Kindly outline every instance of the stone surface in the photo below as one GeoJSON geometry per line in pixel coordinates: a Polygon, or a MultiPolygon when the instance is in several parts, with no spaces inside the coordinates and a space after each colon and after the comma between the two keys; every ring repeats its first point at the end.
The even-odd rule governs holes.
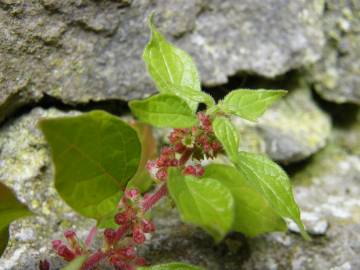
{"type": "MultiPolygon", "coordinates": [[[[30,113],[16,120],[9,125],[3,126],[0,130],[0,180],[15,191],[20,201],[26,204],[35,215],[31,217],[16,221],[10,226],[10,239],[8,247],[0,260],[0,269],[4,270],[17,269],[21,270],[26,269],[37,269],[38,260],[47,257],[51,258],[55,255],[50,252],[51,240],[61,238],[62,231],[67,227],[82,228],[81,233],[85,233],[85,228],[90,228],[95,222],[83,218],[74,213],[60,198],[53,186],[53,177],[48,148],[41,133],[36,126],[39,118],[77,114],[74,112],[64,113],[54,109],[46,110],[37,108],[30,113]]],[[[55,267],[62,262],[56,260],[52,260],[55,267]]]]}
{"type": "Polygon", "coordinates": [[[320,95],[327,100],[339,103],[349,102],[357,104],[360,104],[360,20],[360,2],[355,0],[346,0],[342,1],[334,0],[328,0],[326,3],[326,9],[323,20],[327,44],[321,60],[311,72],[315,83],[315,88],[320,95]]]}
{"type": "MultiPolygon", "coordinates": [[[[162,214],[165,218],[158,220],[158,224],[159,232],[151,239],[151,243],[145,253],[153,262],[167,262],[173,260],[180,260],[203,266],[205,269],[216,270],[236,270],[240,269],[253,270],[289,269],[296,270],[309,269],[313,270],[334,269],[358,269],[360,265],[360,259],[358,255],[360,246],[360,157],[348,153],[336,145],[332,145],[317,154],[310,163],[293,175],[296,198],[303,212],[302,217],[307,228],[313,237],[312,241],[305,241],[299,235],[290,233],[273,233],[253,238],[246,239],[237,234],[230,234],[219,246],[213,246],[210,237],[194,227],[182,224],[175,213],[166,211],[162,214]]],[[[157,216],[161,217],[161,209],[157,208],[157,216]]],[[[291,224],[289,229],[294,229],[291,224]]]]}
{"type": "MultiPolygon", "coordinates": [[[[292,170],[291,174],[295,185],[295,196],[302,210],[302,217],[309,231],[313,236],[313,242],[304,241],[297,233],[273,233],[249,239],[245,238],[239,234],[230,234],[220,245],[215,245],[209,235],[197,228],[180,222],[176,209],[171,209],[169,202],[165,200],[155,210],[158,231],[141,251],[152,264],[176,260],[196,264],[210,270],[269,269],[291,269],[295,270],[306,269],[358,269],[360,265],[359,253],[360,249],[360,156],[350,152],[336,144],[336,137],[332,137],[330,145],[315,155],[308,163],[292,170]]],[[[37,119],[44,117],[74,114],[77,112],[63,112],[53,109],[46,110],[37,108],[0,128],[0,179],[15,190],[20,200],[27,203],[37,216],[28,218],[15,222],[11,225],[10,244],[0,261],[0,269],[9,270],[36,270],[38,259],[50,258],[55,270],[65,263],[54,256],[49,247],[50,240],[61,237],[61,232],[70,227],[78,230],[80,237],[84,237],[88,229],[93,225],[93,221],[81,218],[69,209],[60,199],[53,188],[49,152],[44,140],[36,126],[37,119]]],[[[291,230],[296,232],[296,228],[289,224],[291,230]]]]}
{"type": "Polygon", "coordinates": [[[312,98],[311,92],[305,88],[301,87],[297,89],[289,92],[287,96],[278,102],[261,117],[257,126],[259,132],[266,142],[266,153],[273,159],[284,163],[288,163],[305,159],[315,153],[320,149],[325,146],[326,142],[330,135],[331,127],[331,122],[329,116],[324,113],[316,104],[312,98]]]}
{"type": "Polygon", "coordinates": [[[239,118],[234,118],[234,122],[239,131],[241,150],[263,153],[267,153],[272,159],[286,164],[303,160],[309,157],[324,147],[330,135],[331,129],[331,121],[328,115],[318,108],[312,97],[311,92],[304,86],[290,91],[287,95],[268,110],[265,113],[255,124],[239,118]]]}
{"type": "Polygon", "coordinates": [[[296,185],[296,197],[304,213],[309,213],[325,219],[331,224],[333,223],[352,224],[360,223],[360,156],[355,154],[350,154],[345,150],[334,144],[330,145],[313,157],[311,163],[294,175],[293,179],[296,185]]]}
{"type": "Polygon", "coordinates": [[[156,10],[158,24],[163,32],[180,47],[190,52],[198,63],[203,83],[207,86],[226,82],[228,77],[240,72],[253,73],[267,77],[273,77],[289,70],[313,63],[320,58],[324,40],[320,20],[323,8],[323,1],[313,0],[300,1],[266,0],[225,1],[215,0],[177,1],[123,0],[113,1],[69,0],[65,1],[43,0],[0,0],[0,55],[1,59],[0,74],[0,120],[23,104],[37,100],[45,94],[56,97],[67,103],[82,103],[91,100],[120,99],[127,100],[141,97],[154,92],[154,87],[147,75],[141,57],[143,49],[149,37],[149,31],[146,25],[146,18],[152,10],[156,10]]]}

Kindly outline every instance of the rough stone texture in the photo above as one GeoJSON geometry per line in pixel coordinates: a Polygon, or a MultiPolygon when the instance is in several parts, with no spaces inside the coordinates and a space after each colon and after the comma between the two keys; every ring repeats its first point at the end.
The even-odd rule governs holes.
{"type": "Polygon", "coordinates": [[[315,153],[320,149],[325,146],[327,140],[330,135],[331,127],[331,122],[329,116],[325,114],[322,110],[318,108],[312,98],[311,92],[305,88],[299,88],[290,92],[287,96],[278,102],[261,117],[257,126],[258,131],[265,141],[267,154],[273,159],[284,163],[288,163],[305,159],[315,153]]]}
{"type": "MultiPolygon", "coordinates": [[[[360,269],[360,143],[360,112],[352,107],[353,114],[341,109],[336,112],[331,104],[324,106],[332,114],[333,127],[329,118],[318,106],[309,91],[310,85],[298,85],[304,78],[325,99],[339,103],[348,102],[359,104],[359,58],[360,8],[357,0],[326,0],[312,0],[291,1],[281,0],[205,1],[145,0],[0,0],[0,122],[18,108],[41,99],[45,95],[53,96],[65,103],[87,103],[93,100],[105,100],[110,105],[112,99],[130,100],[154,93],[154,87],[147,75],[141,59],[142,50],[149,37],[145,19],[152,10],[156,11],[156,22],[167,37],[194,56],[201,73],[203,84],[208,86],[226,83],[229,76],[249,73],[266,82],[291,90],[286,98],[268,111],[256,125],[237,121],[241,139],[241,150],[266,152],[274,159],[283,163],[295,163],[288,167],[295,185],[295,195],[302,211],[302,218],[313,238],[313,242],[306,242],[297,234],[298,228],[289,221],[289,233],[273,233],[247,240],[239,234],[230,234],[219,246],[214,246],[211,237],[199,229],[182,223],[176,211],[165,201],[155,211],[158,231],[141,251],[153,264],[173,260],[193,263],[210,270],[315,269],[347,270],[360,269]],[[285,79],[274,77],[286,73],[285,79]],[[299,72],[303,67],[309,74],[299,72]],[[298,72],[285,73],[295,68],[298,72]]],[[[48,148],[36,125],[39,118],[79,113],[37,108],[7,122],[0,129],[0,180],[13,188],[21,201],[26,203],[36,215],[13,223],[10,228],[9,246],[0,260],[0,270],[36,270],[38,259],[50,258],[56,270],[64,264],[50,251],[50,240],[60,237],[65,228],[73,227],[83,237],[94,222],[79,216],[63,203],[53,187],[53,177],[48,148]]]]}
{"type": "MultiPolygon", "coordinates": [[[[337,142],[339,144],[345,149],[352,154],[360,156],[360,108],[359,106],[354,114],[354,118],[349,123],[345,125],[336,126],[333,132],[332,136],[332,140],[337,142]]],[[[347,119],[349,118],[349,113],[345,111],[342,115],[347,119]]]]}
{"type": "MultiPolygon", "coordinates": [[[[313,238],[311,242],[304,241],[300,236],[289,233],[273,233],[251,239],[245,239],[236,234],[231,234],[218,247],[211,246],[211,239],[199,230],[181,223],[173,212],[167,212],[162,215],[166,218],[158,220],[159,232],[152,238],[150,247],[145,254],[154,262],[164,262],[172,260],[180,260],[199,265],[211,270],[236,270],[241,269],[254,270],[290,269],[294,270],[309,269],[315,270],[332,269],[358,269],[360,265],[360,259],[358,255],[360,248],[360,176],[360,160],[359,156],[349,154],[334,144],[316,155],[312,162],[293,176],[296,198],[303,212],[302,217],[313,238]]],[[[294,230],[293,225],[289,227],[294,230]]]]}
{"type": "MultiPolygon", "coordinates": [[[[337,145],[335,136],[331,145],[314,156],[308,164],[299,168],[291,174],[295,184],[295,196],[302,210],[302,217],[309,231],[314,237],[312,242],[303,241],[297,233],[273,233],[247,240],[239,234],[230,234],[219,246],[214,246],[211,237],[199,229],[181,222],[176,210],[170,208],[166,200],[155,209],[156,220],[158,231],[141,251],[152,263],[168,262],[173,260],[187,262],[199,265],[210,270],[269,269],[319,269],[358,269],[360,265],[359,253],[360,233],[360,157],[354,153],[350,153],[337,145]]],[[[37,216],[15,222],[11,225],[10,244],[0,261],[0,269],[9,270],[35,270],[37,261],[45,257],[50,258],[56,269],[64,264],[49,251],[49,240],[61,237],[61,232],[70,226],[77,230],[82,238],[92,225],[93,221],[81,218],[70,210],[60,199],[53,188],[49,152],[44,140],[36,126],[37,119],[44,117],[63,115],[66,114],[55,109],[44,110],[38,108],[0,128],[0,179],[15,190],[20,200],[27,203],[37,216]]],[[[292,223],[288,224],[292,231],[297,231],[292,223]]],[[[67,112],[72,115],[77,112],[67,112]]]]}
{"type": "MultiPolygon", "coordinates": [[[[10,226],[10,240],[9,245],[3,256],[0,260],[0,269],[4,270],[15,269],[36,269],[37,262],[44,256],[51,258],[52,254],[49,253],[51,240],[55,239],[60,237],[63,230],[68,227],[78,228],[81,223],[81,228],[88,228],[95,223],[90,220],[86,220],[73,212],[70,208],[65,205],[56,192],[53,186],[53,177],[48,148],[43,137],[36,126],[39,119],[45,117],[63,116],[65,113],[52,109],[46,111],[41,109],[34,109],[31,113],[16,120],[10,125],[6,125],[0,129],[0,181],[4,183],[15,191],[19,199],[27,205],[34,212],[35,216],[16,221],[10,226]]],[[[59,265],[58,261],[54,260],[54,266],[59,265]]],[[[65,115],[73,115],[77,112],[71,112],[65,115]]]]}
{"type": "Polygon", "coordinates": [[[253,73],[268,77],[273,77],[295,68],[312,63],[319,59],[324,42],[321,26],[322,2],[317,0],[295,1],[275,0],[213,1],[197,0],[180,1],[120,0],[115,1],[69,0],[65,1],[43,0],[0,0],[0,56],[1,60],[0,73],[0,119],[21,105],[39,99],[45,94],[60,98],[64,102],[86,102],[90,100],[117,99],[127,100],[141,97],[154,91],[154,87],[147,75],[141,59],[142,51],[149,37],[149,32],[146,25],[146,18],[152,9],[157,12],[159,25],[163,32],[178,45],[192,54],[198,63],[203,83],[207,85],[212,85],[226,82],[228,76],[241,72],[253,73]]]}
{"type": "MultiPolygon", "coordinates": [[[[276,104],[266,111],[264,115],[258,119],[257,123],[250,122],[237,117],[233,117],[233,122],[239,131],[240,141],[240,150],[261,153],[265,153],[275,160],[285,164],[301,161],[309,157],[324,147],[331,133],[331,118],[317,106],[312,97],[310,90],[305,86],[297,86],[288,93],[286,97],[277,102],[276,104]]],[[[349,131],[344,129],[344,133],[349,131]]]]}
{"type": "Polygon", "coordinates": [[[322,59],[316,64],[311,76],[314,78],[315,88],[322,97],[328,100],[340,103],[349,102],[360,104],[360,12],[360,2],[356,0],[345,0],[341,1],[335,0],[328,0],[326,3],[326,9],[323,20],[325,33],[327,40],[327,45],[324,51],[322,59]]]}

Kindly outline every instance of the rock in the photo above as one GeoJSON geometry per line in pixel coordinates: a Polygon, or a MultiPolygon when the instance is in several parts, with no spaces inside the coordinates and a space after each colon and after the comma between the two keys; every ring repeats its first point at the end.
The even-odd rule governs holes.
{"type": "Polygon", "coordinates": [[[267,77],[274,77],[285,72],[314,62],[320,58],[324,40],[321,25],[322,1],[313,0],[301,1],[263,0],[225,1],[167,1],[133,0],[104,1],[76,0],[62,1],[44,0],[38,1],[0,0],[0,48],[1,54],[0,79],[0,121],[21,105],[36,101],[46,94],[60,99],[66,103],[83,103],[93,100],[120,99],[127,100],[143,97],[154,92],[154,87],[145,71],[145,66],[141,59],[143,49],[149,37],[149,31],[146,25],[146,18],[152,9],[156,11],[158,24],[163,32],[180,47],[190,52],[197,61],[204,85],[213,85],[226,82],[228,77],[240,72],[253,73],[267,77]]]}
{"type": "Polygon", "coordinates": [[[341,103],[348,102],[360,104],[360,79],[359,75],[360,67],[360,48],[358,45],[360,42],[360,5],[358,1],[346,1],[328,0],[326,3],[326,9],[323,20],[327,44],[322,58],[311,71],[316,91],[324,98],[330,101],[341,103]]]}
{"type": "Polygon", "coordinates": [[[312,241],[305,241],[299,235],[290,233],[272,233],[248,239],[242,237],[238,234],[230,234],[219,246],[213,246],[210,237],[200,230],[180,222],[177,214],[161,206],[155,209],[157,218],[158,231],[154,236],[144,253],[153,263],[178,260],[195,264],[210,270],[236,270],[240,269],[251,270],[291,269],[295,270],[306,269],[318,270],[327,269],[358,269],[360,265],[360,259],[358,255],[360,251],[360,176],[360,160],[359,156],[349,154],[338,146],[334,145],[327,147],[315,156],[307,166],[293,176],[296,198],[302,210],[302,217],[310,233],[314,235],[312,241]]]}
{"type": "Polygon", "coordinates": [[[309,165],[294,175],[293,179],[296,185],[296,198],[301,208],[304,212],[311,213],[319,217],[324,218],[329,222],[331,227],[333,223],[353,224],[360,223],[360,155],[349,154],[344,150],[333,144],[330,145],[313,157],[309,165]]]}
{"type": "MultiPolygon", "coordinates": [[[[239,150],[266,154],[272,159],[282,163],[287,164],[303,160],[309,157],[324,147],[330,137],[332,129],[330,117],[318,107],[313,99],[310,91],[306,85],[300,86],[298,81],[290,84],[293,88],[287,95],[267,110],[263,116],[259,118],[257,124],[237,117],[233,117],[233,121],[239,133],[240,141],[240,145],[239,150]]],[[[353,136],[348,140],[356,140],[356,130],[353,136]]],[[[348,135],[348,129],[344,129],[343,133],[348,135]]]]}
{"type": "Polygon", "coordinates": [[[53,109],[45,110],[37,108],[29,113],[0,128],[0,180],[15,191],[20,201],[26,204],[36,215],[16,221],[10,227],[10,239],[8,247],[0,260],[0,269],[8,270],[13,269],[21,269],[36,270],[39,259],[50,258],[54,266],[60,267],[62,261],[53,258],[54,254],[50,252],[51,240],[60,238],[63,231],[69,227],[80,229],[80,234],[83,238],[87,230],[95,223],[91,220],[82,218],[71,210],[60,198],[53,186],[53,176],[48,148],[40,131],[36,126],[39,119],[45,117],[51,117],[76,114],[79,112],[70,112],[66,113],[53,109]]]}
{"type": "Polygon", "coordinates": [[[345,119],[342,119],[339,121],[340,125],[335,126],[334,132],[333,132],[331,140],[337,143],[349,152],[355,155],[360,156],[360,107],[358,107],[356,112],[351,112],[342,110],[342,114],[345,119]],[[351,122],[344,125],[345,120],[351,120],[353,118],[351,122]],[[353,117],[350,116],[353,115],[353,117]]]}
{"type": "MultiPolygon", "coordinates": [[[[273,233],[249,239],[232,232],[220,245],[215,245],[210,236],[198,228],[181,222],[176,209],[172,209],[166,200],[153,210],[158,230],[141,250],[142,254],[153,264],[172,261],[180,261],[192,263],[210,270],[267,269],[358,269],[360,265],[359,255],[360,249],[360,199],[360,159],[358,155],[349,153],[333,143],[315,155],[311,160],[292,176],[295,184],[295,196],[302,210],[304,221],[310,233],[315,235],[312,242],[304,241],[297,233],[273,233]]],[[[46,110],[37,108],[0,128],[0,179],[13,188],[21,201],[27,203],[36,216],[17,221],[11,225],[10,236],[10,244],[0,261],[0,270],[21,269],[35,270],[39,259],[50,258],[55,270],[65,264],[50,251],[50,240],[60,238],[65,229],[71,227],[79,231],[79,235],[82,239],[94,222],[77,215],[63,203],[52,186],[52,174],[48,149],[44,140],[36,126],[38,119],[44,117],[75,114],[79,112],[63,112],[53,109],[46,110]]],[[[291,224],[290,229],[295,230],[291,224]]]]}
{"type": "Polygon", "coordinates": [[[329,117],[322,111],[316,105],[312,98],[311,93],[308,89],[302,87],[289,92],[287,96],[278,102],[272,107],[259,119],[257,127],[259,133],[265,141],[267,154],[274,160],[284,163],[289,163],[302,160],[307,158],[325,146],[327,140],[330,134],[331,128],[331,122],[329,117]]]}
{"type": "Polygon", "coordinates": [[[252,270],[262,270],[285,269],[299,270],[306,269],[316,270],[331,269],[358,269],[360,265],[360,260],[357,254],[360,250],[359,242],[360,224],[352,224],[350,225],[336,225],[331,228],[326,238],[315,238],[311,241],[305,241],[291,235],[275,233],[249,240],[250,256],[241,269],[252,270]]]}

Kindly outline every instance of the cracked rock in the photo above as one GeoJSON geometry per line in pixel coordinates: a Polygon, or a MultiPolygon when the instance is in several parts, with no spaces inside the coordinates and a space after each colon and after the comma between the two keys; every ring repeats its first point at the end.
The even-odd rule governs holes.
{"type": "Polygon", "coordinates": [[[112,99],[130,100],[154,93],[155,89],[146,72],[141,57],[143,49],[150,36],[145,20],[151,11],[156,10],[157,24],[170,40],[190,53],[198,63],[203,83],[209,85],[224,84],[229,76],[240,72],[253,73],[267,77],[274,77],[289,70],[313,63],[320,58],[324,40],[321,25],[321,18],[323,7],[322,1],[315,0],[299,1],[267,0],[222,1],[218,0],[174,1],[126,0],[110,1],[74,0],[62,1],[44,0],[38,1],[0,0],[0,56],[1,60],[0,73],[0,121],[24,103],[30,103],[39,99],[45,94],[55,97],[66,103],[85,103],[89,101],[112,99]]]}

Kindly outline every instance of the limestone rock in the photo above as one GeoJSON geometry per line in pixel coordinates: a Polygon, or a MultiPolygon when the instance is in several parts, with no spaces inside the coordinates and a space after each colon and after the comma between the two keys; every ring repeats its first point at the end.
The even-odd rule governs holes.
{"type": "Polygon", "coordinates": [[[314,79],[316,91],[325,99],[339,103],[349,102],[357,104],[360,104],[360,45],[360,5],[359,1],[346,1],[328,0],[326,3],[326,11],[323,19],[325,32],[327,40],[327,44],[321,60],[315,66],[311,72],[314,79]]]}
{"type": "MultiPolygon", "coordinates": [[[[54,109],[45,110],[37,108],[29,113],[4,126],[0,130],[0,180],[15,191],[20,201],[26,204],[36,215],[13,222],[10,228],[10,239],[8,247],[0,260],[0,269],[8,270],[13,269],[22,269],[36,270],[39,259],[48,258],[52,259],[54,255],[50,250],[51,240],[61,238],[64,228],[82,228],[80,235],[92,226],[95,222],[81,217],[72,211],[60,198],[53,186],[53,176],[48,147],[40,131],[36,126],[39,118],[73,115],[78,112],[64,113],[54,109]]],[[[61,265],[61,261],[56,259],[51,261],[55,267],[61,265]]]]}
{"type": "Polygon", "coordinates": [[[327,140],[330,135],[331,127],[331,122],[329,117],[322,111],[317,106],[313,100],[310,91],[305,88],[300,88],[289,92],[287,96],[278,102],[261,117],[257,126],[258,131],[264,139],[266,144],[266,153],[273,159],[284,163],[288,163],[305,159],[315,153],[320,149],[325,146],[327,140]]]}
{"type": "Polygon", "coordinates": [[[188,262],[198,265],[210,270],[236,270],[240,269],[253,270],[291,269],[295,270],[308,269],[320,270],[325,269],[358,269],[360,265],[360,259],[358,255],[360,238],[360,199],[360,160],[359,156],[349,154],[337,146],[333,145],[326,148],[321,152],[315,155],[310,164],[293,176],[295,184],[295,197],[302,211],[302,218],[309,232],[313,235],[313,241],[305,241],[298,235],[291,233],[272,233],[248,239],[242,237],[238,234],[230,234],[219,246],[212,246],[212,239],[203,232],[193,227],[180,222],[177,215],[174,211],[165,211],[161,216],[161,207],[156,209],[158,232],[151,240],[150,245],[144,253],[153,263],[177,260],[188,262]]]}
{"type": "Polygon", "coordinates": [[[226,82],[228,76],[241,72],[253,73],[267,77],[273,77],[295,68],[312,63],[319,59],[324,42],[321,26],[322,2],[317,0],[296,1],[266,0],[222,1],[218,0],[174,1],[127,0],[111,1],[72,0],[64,1],[43,0],[39,1],[0,0],[0,49],[1,53],[0,78],[0,120],[22,104],[32,102],[40,98],[45,94],[56,97],[67,103],[83,103],[92,100],[119,99],[128,100],[145,96],[154,92],[154,86],[146,74],[141,58],[142,51],[149,37],[149,31],[146,25],[146,18],[152,10],[156,10],[158,24],[163,32],[180,47],[190,52],[198,63],[203,83],[207,86],[226,82]]]}
{"type": "MultiPolygon", "coordinates": [[[[360,265],[359,256],[360,214],[360,160],[358,155],[349,153],[336,145],[330,145],[313,157],[310,163],[293,175],[295,186],[295,196],[303,213],[303,219],[309,231],[315,236],[312,242],[303,241],[299,235],[292,233],[273,233],[249,239],[245,238],[239,234],[231,234],[220,244],[216,246],[210,236],[198,228],[181,222],[176,209],[171,209],[165,200],[155,209],[157,232],[140,252],[153,264],[172,261],[181,261],[195,264],[210,270],[267,269],[357,269],[360,265]]],[[[64,264],[51,253],[49,243],[51,239],[61,238],[61,234],[64,229],[71,227],[79,232],[80,237],[84,237],[88,229],[93,225],[93,221],[79,217],[62,202],[52,186],[52,174],[48,149],[36,125],[39,118],[44,117],[64,115],[65,113],[52,109],[46,110],[37,108],[31,112],[2,127],[0,131],[0,179],[15,190],[20,200],[28,204],[37,216],[17,221],[11,225],[10,244],[0,261],[0,269],[13,270],[36,270],[38,259],[50,258],[55,270],[64,264]]]]}

